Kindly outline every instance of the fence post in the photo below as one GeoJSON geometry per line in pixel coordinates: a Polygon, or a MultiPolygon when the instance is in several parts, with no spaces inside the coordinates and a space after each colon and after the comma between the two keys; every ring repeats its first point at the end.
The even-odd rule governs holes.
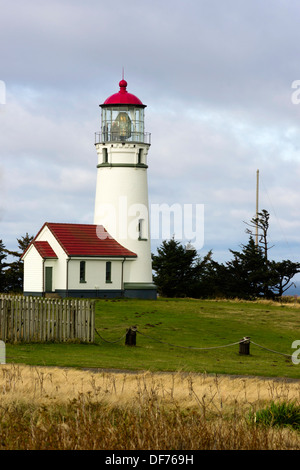
{"type": "Polygon", "coordinates": [[[91,317],[90,330],[90,341],[93,342],[95,341],[95,301],[91,301],[90,304],[90,313],[91,317]]]}
{"type": "Polygon", "coordinates": [[[0,338],[4,338],[4,317],[5,319],[4,306],[5,300],[1,298],[0,299],[0,338]]]}
{"type": "Polygon", "coordinates": [[[125,345],[132,346],[136,346],[136,334],[137,328],[134,326],[128,329],[126,334],[125,345]]]}
{"type": "Polygon", "coordinates": [[[249,355],[250,353],[250,337],[245,336],[241,341],[240,339],[239,346],[239,354],[244,355],[249,355]]]}
{"type": "Polygon", "coordinates": [[[5,341],[0,340],[0,364],[6,364],[6,346],[4,342],[5,341]]]}

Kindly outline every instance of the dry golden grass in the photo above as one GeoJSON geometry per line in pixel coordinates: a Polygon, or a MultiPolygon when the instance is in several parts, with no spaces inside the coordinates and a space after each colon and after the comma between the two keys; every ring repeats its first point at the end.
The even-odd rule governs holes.
{"type": "Polygon", "coordinates": [[[2,404],[12,400],[46,405],[55,403],[62,404],[78,398],[79,394],[88,395],[91,401],[105,400],[106,403],[128,406],[134,405],[137,398],[147,395],[155,394],[156,398],[169,405],[174,404],[182,408],[201,407],[202,403],[215,410],[228,410],[237,404],[242,407],[260,405],[271,400],[300,401],[300,382],[286,379],[273,379],[221,376],[187,373],[162,373],[142,372],[144,373],[93,371],[48,367],[41,367],[17,365],[0,365],[0,395],[2,404]]]}
{"type": "Polygon", "coordinates": [[[181,373],[130,373],[96,372],[71,369],[34,367],[19,365],[0,365],[0,449],[168,449],[300,449],[300,433],[287,429],[260,429],[249,424],[249,411],[258,409],[271,401],[292,401],[300,404],[300,383],[291,381],[270,379],[202,375],[181,373]]]}

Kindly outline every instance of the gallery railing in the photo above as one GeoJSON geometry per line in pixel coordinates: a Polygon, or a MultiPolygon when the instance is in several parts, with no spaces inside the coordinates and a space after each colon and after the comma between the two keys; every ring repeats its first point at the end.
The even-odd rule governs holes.
{"type": "Polygon", "coordinates": [[[95,135],[95,144],[99,143],[114,142],[136,142],[140,143],[151,144],[151,133],[131,132],[129,136],[123,135],[118,132],[96,132],[95,135]]]}

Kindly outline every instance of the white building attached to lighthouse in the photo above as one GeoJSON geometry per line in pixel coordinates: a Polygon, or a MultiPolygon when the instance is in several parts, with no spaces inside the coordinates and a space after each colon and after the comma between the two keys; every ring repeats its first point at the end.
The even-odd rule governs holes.
{"type": "Polygon", "coordinates": [[[127,92],[127,83],[124,79],[119,82],[120,90],[108,98],[101,106],[101,131],[96,133],[96,140],[95,144],[98,156],[96,193],[93,225],[75,224],[45,224],[24,253],[22,258],[24,262],[24,295],[41,295],[55,293],[63,297],[69,296],[78,297],[117,297],[156,298],[156,289],[152,279],[151,247],[149,219],[147,168],[148,151],[150,146],[150,134],[144,132],[144,110],[146,106],[134,95],[127,92]]]}

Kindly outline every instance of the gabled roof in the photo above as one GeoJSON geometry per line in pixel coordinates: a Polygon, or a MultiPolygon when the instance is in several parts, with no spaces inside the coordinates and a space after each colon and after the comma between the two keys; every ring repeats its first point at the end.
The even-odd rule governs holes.
{"type": "Polygon", "coordinates": [[[56,254],[50,245],[47,241],[33,241],[32,244],[35,247],[42,258],[52,258],[57,259],[57,255],[56,254]]]}
{"type": "MultiPolygon", "coordinates": [[[[114,239],[110,235],[102,225],[77,224],[61,223],[48,223],[46,222],[36,236],[32,243],[37,243],[37,238],[46,226],[51,232],[68,256],[107,257],[138,257],[135,253],[125,248],[114,239]]],[[[24,256],[27,250],[26,250],[23,255],[24,256]]]]}

